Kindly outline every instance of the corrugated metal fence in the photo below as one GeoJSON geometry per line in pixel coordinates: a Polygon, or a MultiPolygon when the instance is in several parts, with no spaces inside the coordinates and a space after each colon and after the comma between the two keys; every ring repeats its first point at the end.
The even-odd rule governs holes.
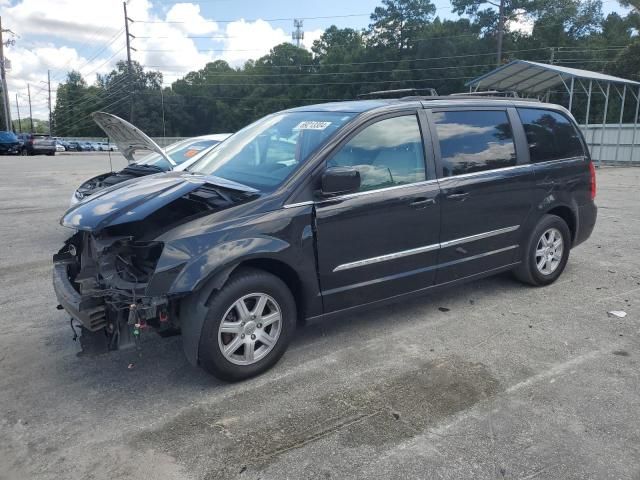
{"type": "Polygon", "coordinates": [[[581,126],[582,131],[589,146],[593,160],[605,163],[635,163],[640,164],[640,126],[634,127],[634,124],[612,125],[607,125],[603,130],[602,125],[591,124],[587,126],[581,126]]]}

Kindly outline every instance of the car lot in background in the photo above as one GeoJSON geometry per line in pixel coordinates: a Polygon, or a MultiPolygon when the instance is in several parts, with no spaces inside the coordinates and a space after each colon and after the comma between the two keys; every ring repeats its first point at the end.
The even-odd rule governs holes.
{"type": "Polygon", "coordinates": [[[21,133],[17,135],[23,142],[23,153],[27,155],[37,155],[41,154],[50,155],[55,155],[56,151],[56,141],[50,136],[45,134],[21,133]]]}
{"type": "MultiPolygon", "coordinates": [[[[411,301],[300,328],[293,346],[280,364],[261,377],[238,384],[223,384],[184,360],[180,337],[164,339],[148,335],[138,350],[119,351],[107,355],[79,358],[66,313],[53,309],[50,254],[70,233],[57,222],[68,206],[69,193],[83,180],[109,169],[108,153],[30,157],[0,157],[3,226],[0,230],[0,373],[0,476],[17,479],[66,480],[123,478],[264,480],[439,479],[464,480],[527,479],[636,479],[640,464],[637,448],[640,422],[640,254],[635,239],[640,238],[640,168],[605,168],[598,170],[598,201],[602,213],[590,241],[573,251],[570,264],[552,290],[527,288],[503,275],[411,301]],[[625,319],[606,315],[611,310],[625,310],[625,319]]],[[[120,154],[111,154],[115,170],[128,165],[120,154]]]]}
{"type": "Polygon", "coordinates": [[[0,131],[0,154],[5,155],[15,155],[19,154],[21,149],[22,143],[18,138],[13,132],[5,131],[0,131]]]}

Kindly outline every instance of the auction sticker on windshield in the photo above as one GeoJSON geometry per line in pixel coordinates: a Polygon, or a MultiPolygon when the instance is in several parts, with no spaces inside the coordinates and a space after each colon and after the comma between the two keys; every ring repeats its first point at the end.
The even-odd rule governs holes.
{"type": "Polygon", "coordinates": [[[323,130],[330,126],[332,122],[310,121],[303,121],[298,124],[293,130],[323,130]]]}

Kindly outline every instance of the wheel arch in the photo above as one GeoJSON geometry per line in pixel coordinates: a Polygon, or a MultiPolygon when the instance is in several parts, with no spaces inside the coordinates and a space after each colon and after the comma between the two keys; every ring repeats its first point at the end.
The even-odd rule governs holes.
{"type": "Polygon", "coordinates": [[[576,212],[570,207],[566,205],[556,205],[545,212],[545,214],[555,215],[563,219],[567,225],[571,234],[572,245],[575,240],[577,232],[577,217],[578,219],[576,212]]]}
{"type": "Polygon", "coordinates": [[[281,260],[265,256],[257,256],[235,261],[211,276],[189,295],[180,301],[181,332],[183,339],[183,347],[185,355],[190,363],[194,365],[198,365],[198,353],[200,338],[206,314],[211,300],[217,291],[221,290],[232,275],[244,268],[258,269],[269,273],[282,280],[289,289],[294,298],[298,315],[298,323],[303,321],[306,304],[302,280],[293,267],[281,260]]]}

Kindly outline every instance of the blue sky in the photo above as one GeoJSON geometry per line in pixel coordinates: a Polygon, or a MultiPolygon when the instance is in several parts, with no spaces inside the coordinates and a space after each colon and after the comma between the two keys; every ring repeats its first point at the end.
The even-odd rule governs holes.
{"type": "MultiPolygon", "coordinates": [[[[263,56],[273,46],[291,39],[292,17],[336,17],[304,20],[305,39],[304,46],[308,48],[328,26],[334,24],[340,27],[363,28],[369,25],[369,14],[380,4],[380,0],[328,0],[303,2],[299,0],[183,0],[179,3],[174,0],[128,0],[129,16],[136,21],[130,28],[136,38],[132,41],[133,59],[151,68],[161,70],[168,84],[189,71],[201,68],[208,61],[223,59],[235,66],[241,65],[248,59],[263,56]]],[[[34,116],[46,117],[46,90],[43,83],[47,77],[47,70],[51,70],[54,101],[56,87],[70,69],[79,70],[89,83],[95,82],[96,74],[109,72],[116,62],[125,59],[122,0],[0,0],[3,28],[9,28],[18,34],[15,45],[5,50],[12,64],[8,77],[10,94],[17,93],[24,110],[27,94],[27,84],[31,84],[34,116]]],[[[448,0],[434,0],[438,17],[455,18],[448,0]]],[[[604,10],[624,12],[616,0],[604,0],[604,10]]]]}

